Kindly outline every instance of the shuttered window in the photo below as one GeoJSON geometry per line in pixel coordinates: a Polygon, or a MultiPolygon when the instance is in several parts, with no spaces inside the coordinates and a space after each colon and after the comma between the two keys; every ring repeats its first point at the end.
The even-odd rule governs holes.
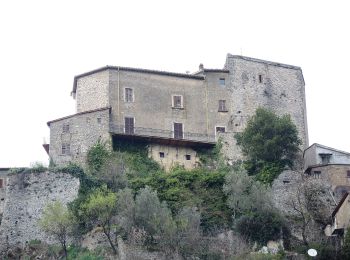
{"type": "Polygon", "coordinates": [[[174,123],[174,138],[177,139],[183,139],[183,124],[181,123],[174,123]]]}
{"type": "Polygon", "coordinates": [[[178,95],[174,95],[176,96],[173,96],[173,107],[176,108],[181,108],[183,107],[182,100],[182,96],[178,95]]]}
{"type": "Polygon", "coordinates": [[[134,118],[132,117],[125,117],[125,133],[128,134],[134,134],[134,118]]]}
{"type": "Polygon", "coordinates": [[[133,89],[129,88],[125,88],[125,102],[132,102],[134,101],[133,94],[133,89]]]}
{"type": "Polygon", "coordinates": [[[62,155],[70,155],[70,144],[64,143],[63,145],[62,143],[61,151],[62,155]]]}
{"type": "Polygon", "coordinates": [[[226,104],[226,100],[219,100],[219,106],[218,111],[221,112],[227,112],[226,104]]]}

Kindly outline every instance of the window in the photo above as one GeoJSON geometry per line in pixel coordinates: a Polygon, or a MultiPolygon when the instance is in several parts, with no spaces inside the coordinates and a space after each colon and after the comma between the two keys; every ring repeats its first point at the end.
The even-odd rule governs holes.
{"type": "Polygon", "coordinates": [[[216,133],[225,133],[225,127],[218,126],[217,128],[216,126],[216,133]]]}
{"type": "Polygon", "coordinates": [[[347,178],[350,178],[350,170],[347,170],[347,178]]]}
{"type": "Polygon", "coordinates": [[[314,171],[313,173],[313,177],[317,179],[321,177],[321,171],[314,171]]]}
{"type": "Polygon", "coordinates": [[[258,75],[259,81],[259,83],[262,83],[263,81],[263,75],[261,74],[258,75]]]}
{"type": "Polygon", "coordinates": [[[134,100],[133,93],[133,89],[129,88],[125,88],[125,102],[133,102],[134,100]]]}
{"type": "Polygon", "coordinates": [[[328,164],[330,163],[330,159],[332,154],[321,153],[319,154],[321,158],[322,164],[328,164]]]}
{"type": "Polygon", "coordinates": [[[224,88],[225,84],[225,78],[220,78],[219,81],[220,86],[223,86],[224,88]]]}
{"type": "Polygon", "coordinates": [[[173,108],[183,108],[182,96],[180,95],[174,95],[173,98],[172,102],[173,108]]]}
{"type": "Polygon", "coordinates": [[[0,179],[0,188],[3,188],[3,179],[0,179]]]}
{"type": "Polygon", "coordinates": [[[160,158],[164,158],[165,156],[164,152],[159,152],[159,156],[160,158]]]}
{"type": "Polygon", "coordinates": [[[99,117],[97,119],[97,123],[100,124],[101,124],[102,119],[99,117]]]}
{"type": "Polygon", "coordinates": [[[128,134],[134,134],[134,118],[132,117],[125,117],[125,133],[128,134]]]}
{"type": "Polygon", "coordinates": [[[183,124],[181,123],[174,123],[174,138],[177,139],[183,139],[183,124]]]}
{"type": "Polygon", "coordinates": [[[62,155],[70,155],[70,144],[64,143],[66,144],[62,144],[62,148],[61,151],[62,155]]]}
{"type": "Polygon", "coordinates": [[[218,111],[221,112],[228,112],[227,108],[226,107],[226,100],[219,100],[219,106],[218,111]]]}
{"type": "Polygon", "coordinates": [[[63,125],[62,129],[63,133],[69,133],[70,129],[70,125],[68,124],[63,124],[63,125]]]}
{"type": "Polygon", "coordinates": [[[187,160],[191,160],[191,155],[187,154],[185,156],[186,161],[187,160]]]}

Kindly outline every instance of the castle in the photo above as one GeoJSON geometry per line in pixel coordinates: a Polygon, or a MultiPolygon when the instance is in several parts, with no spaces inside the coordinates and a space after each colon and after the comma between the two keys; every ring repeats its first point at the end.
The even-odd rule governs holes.
{"type": "Polygon", "coordinates": [[[107,66],[76,76],[71,94],[76,101],[76,114],[53,120],[47,123],[50,128],[50,143],[48,149],[51,160],[58,165],[66,164],[71,161],[84,164],[88,150],[99,139],[112,143],[118,140],[139,141],[148,143],[149,155],[167,169],[176,164],[181,164],[188,168],[194,168],[198,162],[196,148],[209,148],[214,146],[220,136],[222,139],[224,156],[231,162],[243,157],[234,139],[234,133],[243,131],[247,121],[255,112],[258,107],[268,108],[279,114],[289,114],[296,125],[303,144],[302,150],[308,147],[308,138],[304,82],[301,68],[294,66],[247,57],[228,54],[223,69],[207,69],[201,64],[197,73],[186,74],[134,68],[107,66]]]}

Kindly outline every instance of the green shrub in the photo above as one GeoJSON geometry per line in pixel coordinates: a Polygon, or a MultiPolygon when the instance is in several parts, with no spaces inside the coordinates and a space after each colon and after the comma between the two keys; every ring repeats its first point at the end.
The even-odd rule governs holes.
{"type": "Polygon", "coordinates": [[[281,238],[281,232],[287,227],[282,219],[278,214],[273,212],[264,211],[262,212],[257,212],[249,215],[245,215],[239,218],[236,223],[235,227],[238,232],[245,238],[251,241],[257,242],[262,245],[264,245],[270,240],[276,240],[281,238]]]}

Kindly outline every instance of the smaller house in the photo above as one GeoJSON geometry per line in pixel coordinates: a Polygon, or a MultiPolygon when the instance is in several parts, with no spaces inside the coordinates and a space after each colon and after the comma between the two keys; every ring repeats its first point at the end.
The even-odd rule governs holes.
{"type": "Polygon", "coordinates": [[[304,173],[313,178],[318,179],[330,185],[334,195],[337,201],[341,199],[345,193],[350,192],[350,153],[342,151],[329,147],[319,144],[315,143],[309,147],[304,151],[304,173]]]}
{"type": "Polygon", "coordinates": [[[327,225],[325,232],[327,236],[343,236],[346,231],[346,229],[350,227],[350,197],[348,192],[346,192],[334,210],[332,214],[332,221],[331,225],[327,225]]]}

